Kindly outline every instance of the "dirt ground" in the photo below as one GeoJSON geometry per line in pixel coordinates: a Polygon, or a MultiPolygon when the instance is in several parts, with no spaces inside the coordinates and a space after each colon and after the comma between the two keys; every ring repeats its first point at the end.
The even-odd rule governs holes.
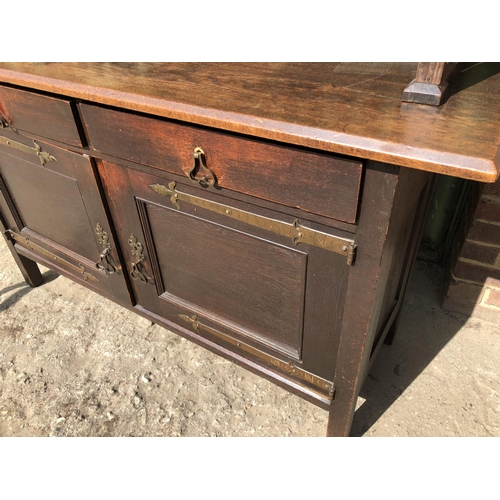
{"type": "MultiPolygon", "coordinates": [[[[56,274],[43,268],[46,283],[34,290],[26,286],[4,242],[0,238],[0,436],[324,436],[327,420],[326,412],[278,387],[56,274]]],[[[442,311],[438,303],[438,288],[441,281],[441,269],[419,261],[411,279],[399,331],[393,346],[383,348],[366,382],[359,399],[352,432],[356,436],[500,436],[500,332],[497,325],[442,311]]]]}

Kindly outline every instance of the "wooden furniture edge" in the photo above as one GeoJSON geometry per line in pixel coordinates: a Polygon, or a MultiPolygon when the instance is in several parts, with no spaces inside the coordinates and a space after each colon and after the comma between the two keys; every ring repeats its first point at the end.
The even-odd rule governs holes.
{"type": "Polygon", "coordinates": [[[362,158],[435,173],[439,173],[482,182],[495,182],[500,174],[500,148],[493,159],[478,158],[423,148],[412,147],[377,139],[351,135],[347,133],[310,127],[237,113],[229,112],[134,94],[81,84],[4,69],[0,69],[0,82],[21,86],[110,106],[116,106],[131,111],[140,112],[257,137],[362,158]]]}

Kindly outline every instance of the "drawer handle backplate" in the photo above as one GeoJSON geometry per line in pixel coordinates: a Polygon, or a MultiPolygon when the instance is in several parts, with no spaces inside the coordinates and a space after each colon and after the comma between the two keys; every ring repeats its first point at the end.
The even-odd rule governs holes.
{"type": "Polygon", "coordinates": [[[193,165],[191,169],[188,174],[188,177],[194,182],[199,184],[203,187],[215,186],[216,182],[216,178],[214,174],[207,166],[205,160],[205,154],[202,148],[196,147],[192,153],[193,159],[193,165]],[[203,176],[199,178],[196,177],[196,175],[199,171],[203,172],[203,176]]]}

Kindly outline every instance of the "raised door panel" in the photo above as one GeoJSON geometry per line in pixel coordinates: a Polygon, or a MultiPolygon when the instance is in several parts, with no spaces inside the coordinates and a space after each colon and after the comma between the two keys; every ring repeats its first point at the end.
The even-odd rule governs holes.
{"type": "Polygon", "coordinates": [[[64,174],[70,174],[58,165],[62,172],[40,166],[14,156],[2,155],[4,166],[2,170],[3,178],[8,190],[12,195],[16,208],[21,218],[23,228],[27,228],[84,257],[89,260],[93,260],[100,252],[98,245],[94,237],[84,202],[76,179],[64,174]]]}
{"type": "Polygon", "coordinates": [[[163,206],[141,201],[148,220],[152,246],[158,263],[161,289],[160,299],[169,302],[181,303],[202,315],[224,323],[245,337],[267,344],[297,359],[301,355],[305,273],[307,261],[307,254],[235,229],[163,206]]]}
{"type": "Polygon", "coordinates": [[[178,195],[163,195],[159,186],[173,188],[173,177],[160,173],[154,175],[101,160],[98,165],[116,224],[138,306],[182,328],[190,330],[266,367],[270,365],[279,372],[301,384],[308,384],[308,374],[312,380],[332,381],[346,287],[350,267],[345,256],[311,245],[294,243],[293,239],[274,230],[280,223],[293,224],[293,218],[279,212],[222,196],[215,191],[203,190],[176,179],[175,189],[178,195]],[[227,211],[248,213],[276,222],[258,227],[241,218],[232,218],[227,211]],[[226,208],[218,213],[206,207],[215,203],[226,208]]]}

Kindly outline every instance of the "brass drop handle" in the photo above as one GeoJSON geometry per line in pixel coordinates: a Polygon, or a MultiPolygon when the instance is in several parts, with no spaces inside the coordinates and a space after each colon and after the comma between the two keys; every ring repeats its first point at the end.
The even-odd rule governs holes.
{"type": "Polygon", "coordinates": [[[96,228],[96,232],[99,241],[103,249],[100,255],[100,260],[95,264],[97,269],[103,271],[107,274],[114,274],[118,270],[114,264],[110,255],[111,247],[108,236],[107,232],[104,231],[101,225],[97,222],[96,228]]]}
{"type": "Polygon", "coordinates": [[[143,253],[143,245],[137,239],[133,233],[128,239],[128,243],[132,250],[132,255],[137,259],[132,264],[132,269],[130,273],[131,278],[144,284],[147,284],[152,278],[148,276],[140,270],[143,266],[142,262],[144,261],[145,257],[143,253]]]}
{"type": "Polygon", "coordinates": [[[203,187],[215,186],[216,182],[216,178],[213,172],[207,167],[205,159],[205,154],[202,148],[196,146],[192,154],[193,158],[193,165],[191,169],[188,173],[188,177],[194,182],[199,184],[203,187]],[[196,174],[201,171],[204,174],[199,178],[196,177],[196,174]]]}

